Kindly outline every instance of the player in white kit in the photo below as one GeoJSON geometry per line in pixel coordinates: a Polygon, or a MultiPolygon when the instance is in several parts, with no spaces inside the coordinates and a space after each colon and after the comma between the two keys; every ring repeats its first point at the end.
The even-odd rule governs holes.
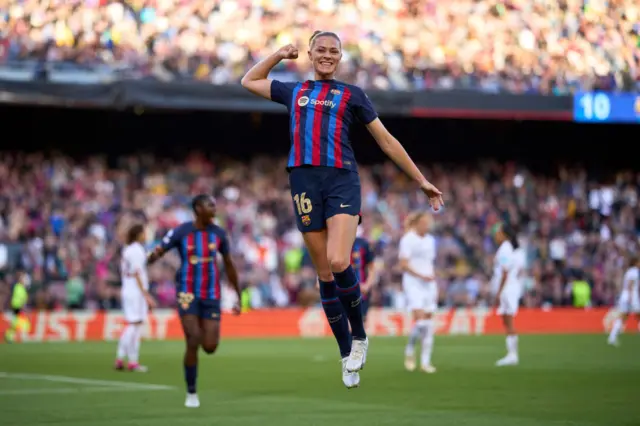
{"type": "Polygon", "coordinates": [[[431,358],[434,342],[435,326],[432,317],[438,306],[438,290],[436,281],[434,264],[436,257],[436,245],[434,237],[428,233],[431,223],[431,218],[427,213],[419,212],[409,216],[405,222],[406,233],[401,239],[399,245],[399,260],[403,274],[402,283],[407,302],[408,309],[411,311],[414,322],[405,351],[405,368],[413,372],[416,368],[415,347],[417,342],[421,340],[421,349],[420,370],[426,373],[435,373],[436,369],[431,363],[431,358]]]}
{"type": "Polygon", "coordinates": [[[520,249],[515,230],[506,224],[499,223],[493,226],[492,232],[495,242],[499,247],[495,256],[492,283],[497,290],[496,295],[497,314],[502,316],[506,334],[507,355],[496,362],[496,366],[518,365],[519,361],[518,346],[518,338],[514,324],[514,318],[517,314],[523,287],[523,275],[525,267],[525,258],[524,251],[520,249]]]}
{"type": "Polygon", "coordinates": [[[621,292],[618,301],[617,309],[619,314],[614,323],[608,338],[608,344],[618,346],[618,335],[623,331],[627,318],[629,314],[635,314],[640,327],[640,258],[635,256],[630,259],[629,267],[625,273],[623,280],[621,292]]]}
{"type": "Polygon", "coordinates": [[[144,239],[144,227],[138,224],[131,227],[128,231],[126,245],[122,251],[121,270],[122,283],[121,294],[122,306],[127,324],[124,329],[119,340],[115,368],[119,370],[124,370],[124,358],[127,357],[127,370],[137,372],[146,372],[147,368],[139,364],[139,353],[142,329],[142,325],[147,318],[149,306],[154,307],[155,302],[148,292],[149,284],[146,268],[147,256],[143,245],[144,239]]]}

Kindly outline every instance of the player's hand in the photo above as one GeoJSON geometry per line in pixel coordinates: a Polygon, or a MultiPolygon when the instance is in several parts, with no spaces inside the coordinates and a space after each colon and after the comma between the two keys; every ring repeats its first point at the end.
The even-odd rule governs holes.
{"type": "Polygon", "coordinates": [[[233,314],[236,315],[240,315],[241,313],[241,308],[239,304],[237,303],[233,305],[232,310],[233,314]]]}
{"type": "Polygon", "coordinates": [[[155,309],[157,306],[157,304],[155,300],[151,295],[147,294],[145,297],[147,303],[150,309],[155,309]]]}
{"type": "Polygon", "coordinates": [[[434,211],[438,211],[444,204],[441,191],[437,189],[434,185],[427,181],[427,182],[422,185],[420,189],[429,199],[429,202],[434,211]]]}
{"type": "Polygon", "coordinates": [[[277,52],[278,56],[283,60],[288,60],[297,59],[298,57],[298,49],[294,46],[291,43],[280,48],[277,52]]]}

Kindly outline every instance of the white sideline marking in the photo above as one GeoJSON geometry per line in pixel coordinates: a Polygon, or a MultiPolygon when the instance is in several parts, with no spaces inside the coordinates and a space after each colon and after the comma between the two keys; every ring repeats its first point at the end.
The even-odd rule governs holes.
{"type": "Polygon", "coordinates": [[[89,379],[64,376],[52,375],[31,374],[0,372],[0,378],[9,378],[25,380],[32,380],[65,383],[69,383],[81,385],[114,387],[119,389],[144,390],[170,390],[174,388],[170,386],[131,382],[89,379]]]}
{"type": "MultiPolygon", "coordinates": [[[[54,394],[92,393],[97,392],[124,392],[139,391],[142,389],[136,388],[106,386],[108,387],[96,387],[74,388],[49,388],[51,389],[43,388],[27,389],[5,390],[0,390],[0,396],[21,395],[31,395],[54,394]]],[[[144,389],[147,390],[163,390],[161,389],[154,388],[152,389],[144,389]]]]}

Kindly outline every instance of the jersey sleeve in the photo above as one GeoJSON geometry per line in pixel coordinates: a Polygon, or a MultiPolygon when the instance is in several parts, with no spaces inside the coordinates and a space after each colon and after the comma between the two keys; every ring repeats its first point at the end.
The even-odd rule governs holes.
{"type": "Polygon", "coordinates": [[[373,105],[367,95],[360,88],[356,88],[354,95],[354,112],[359,121],[365,125],[369,124],[379,117],[373,105]]]}
{"type": "Polygon", "coordinates": [[[287,106],[289,108],[293,94],[294,89],[297,83],[284,83],[274,79],[271,83],[271,100],[277,103],[287,106]]]}
{"type": "Polygon", "coordinates": [[[405,236],[401,238],[399,245],[399,258],[402,259],[408,259],[410,258],[412,246],[410,238],[407,237],[409,236],[405,236]]]}
{"type": "Polygon", "coordinates": [[[145,252],[143,248],[140,247],[128,253],[128,259],[127,259],[130,270],[130,273],[134,274],[143,270],[145,266],[146,262],[146,256],[145,252]]]}
{"type": "Polygon", "coordinates": [[[181,228],[180,227],[169,230],[163,238],[161,242],[161,248],[164,252],[169,251],[174,248],[178,246],[180,241],[181,228]]]}
{"type": "Polygon", "coordinates": [[[511,270],[514,265],[514,257],[512,251],[505,250],[498,254],[497,259],[498,264],[502,271],[507,271],[511,270]]]}

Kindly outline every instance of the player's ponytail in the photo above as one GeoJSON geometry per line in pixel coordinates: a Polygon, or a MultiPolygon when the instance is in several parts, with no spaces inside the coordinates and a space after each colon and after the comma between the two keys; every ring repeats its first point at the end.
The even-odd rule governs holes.
{"type": "Polygon", "coordinates": [[[514,250],[519,248],[519,243],[517,237],[517,233],[513,227],[508,224],[502,224],[502,230],[503,232],[511,243],[514,249],[514,250]]]}

